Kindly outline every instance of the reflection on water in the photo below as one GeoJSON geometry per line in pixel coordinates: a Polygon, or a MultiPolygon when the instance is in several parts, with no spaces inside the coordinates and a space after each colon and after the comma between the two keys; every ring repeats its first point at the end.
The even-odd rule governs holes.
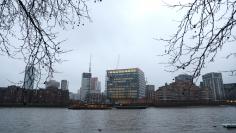
{"type": "Polygon", "coordinates": [[[199,107],[165,108],[150,108],[142,110],[120,110],[116,109],[110,110],[72,110],[56,108],[0,108],[0,133],[40,133],[44,132],[53,133],[96,133],[100,132],[105,133],[139,133],[157,133],[161,132],[166,133],[172,133],[183,132],[192,133],[194,132],[203,133],[227,132],[231,133],[236,132],[236,130],[227,130],[220,125],[223,123],[236,122],[236,107],[224,106],[217,107],[199,107]]]}

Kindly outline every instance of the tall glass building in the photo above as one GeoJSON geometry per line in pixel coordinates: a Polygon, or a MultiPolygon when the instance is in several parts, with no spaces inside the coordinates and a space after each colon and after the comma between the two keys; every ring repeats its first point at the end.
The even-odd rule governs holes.
{"type": "Polygon", "coordinates": [[[223,84],[222,75],[221,73],[217,73],[211,72],[213,73],[208,73],[202,76],[203,84],[203,86],[208,88],[212,91],[210,92],[213,92],[213,99],[216,100],[223,100],[225,95],[224,92],[223,84]]]}
{"type": "Polygon", "coordinates": [[[82,76],[81,86],[80,91],[80,97],[82,101],[86,101],[87,99],[88,94],[90,94],[90,90],[91,86],[90,88],[91,83],[90,85],[92,74],[90,73],[83,73],[82,76]]]}
{"type": "Polygon", "coordinates": [[[121,69],[111,70],[107,70],[106,83],[106,87],[107,97],[113,101],[115,102],[127,99],[139,99],[145,97],[145,79],[143,71],[138,68],[130,68],[128,69],[121,69]]]}
{"type": "Polygon", "coordinates": [[[28,89],[34,89],[35,74],[35,67],[33,65],[29,65],[27,66],[26,66],[25,70],[25,74],[24,79],[23,88],[28,89]]]}

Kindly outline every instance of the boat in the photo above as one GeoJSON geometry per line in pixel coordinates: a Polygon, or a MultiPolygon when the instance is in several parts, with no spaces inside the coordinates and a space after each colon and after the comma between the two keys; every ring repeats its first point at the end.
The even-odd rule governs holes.
{"type": "Polygon", "coordinates": [[[81,110],[99,110],[112,109],[112,107],[110,105],[106,104],[74,104],[70,106],[69,105],[68,109],[81,110]]]}
{"type": "Polygon", "coordinates": [[[227,124],[222,124],[223,127],[228,128],[236,128],[236,123],[225,123],[227,124]]]}
{"type": "Polygon", "coordinates": [[[117,105],[119,106],[115,106],[115,108],[120,109],[145,109],[149,106],[139,105],[117,105]]]}

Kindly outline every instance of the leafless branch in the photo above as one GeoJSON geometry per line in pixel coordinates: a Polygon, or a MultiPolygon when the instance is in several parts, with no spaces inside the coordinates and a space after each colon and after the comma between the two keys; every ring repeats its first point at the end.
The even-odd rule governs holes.
{"type": "Polygon", "coordinates": [[[167,43],[165,53],[162,55],[166,55],[170,57],[168,64],[172,65],[171,66],[171,70],[176,71],[180,69],[193,68],[191,71],[194,78],[200,76],[202,68],[204,68],[207,63],[214,61],[217,54],[222,48],[224,46],[228,45],[228,41],[229,42],[235,41],[235,34],[234,30],[236,22],[236,0],[194,0],[186,4],[169,5],[169,7],[183,9],[187,11],[182,19],[179,24],[177,32],[170,38],[166,39],[159,39],[167,43]]]}
{"type": "MultiPolygon", "coordinates": [[[[61,48],[62,41],[57,41],[57,32],[55,32],[55,28],[60,28],[64,29],[69,26],[73,27],[80,26],[83,18],[90,19],[88,12],[87,2],[90,0],[2,0],[0,3],[0,54],[15,58],[19,53],[22,57],[27,65],[25,66],[34,66],[37,70],[38,79],[41,79],[41,70],[45,70],[47,73],[47,78],[52,76],[55,71],[53,65],[61,61],[59,57],[62,54],[67,52],[61,48]]],[[[100,1],[102,0],[94,0],[96,1],[100,1]]]]}

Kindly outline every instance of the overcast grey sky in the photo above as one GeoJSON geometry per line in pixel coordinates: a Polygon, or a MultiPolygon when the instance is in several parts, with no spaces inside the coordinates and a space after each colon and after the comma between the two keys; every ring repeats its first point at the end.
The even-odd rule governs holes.
{"type": "MultiPolygon", "coordinates": [[[[173,9],[167,7],[159,0],[104,0],[100,3],[89,3],[89,13],[93,21],[84,20],[85,25],[74,30],[69,29],[65,31],[59,30],[60,34],[58,39],[66,39],[62,47],[66,50],[74,49],[73,51],[63,55],[61,59],[69,60],[60,64],[56,64],[56,70],[61,73],[55,74],[54,79],[59,81],[66,78],[69,82],[69,87],[70,91],[75,92],[80,88],[82,72],[88,72],[89,66],[89,56],[92,55],[92,75],[98,77],[102,84],[102,90],[105,90],[105,78],[106,70],[111,69],[115,69],[117,64],[118,56],[120,56],[118,68],[130,68],[137,67],[144,71],[144,72],[149,84],[154,84],[157,88],[167,82],[172,82],[173,77],[181,73],[186,73],[183,71],[179,71],[175,73],[164,72],[165,66],[159,63],[164,62],[169,58],[156,56],[164,52],[164,43],[158,41],[152,38],[168,37],[173,34],[177,28],[177,24],[176,20],[181,20],[181,13],[173,9]]],[[[4,56],[0,56],[1,64],[0,74],[1,78],[0,82],[0,86],[7,86],[13,83],[9,82],[10,81],[18,82],[23,79],[24,74],[20,73],[24,70],[25,64],[20,60],[15,60],[4,56]]],[[[229,52],[236,51],[236,46],[231,44],[227,44],[216,57],[216,61],[213,63],[209,63],[203,71],[203,73],[235,69],[236,63],[236,58],[234,57],[226,60],[224,58],[229,52]]],[[[229,73],[223,73],[223,79],[224,83],[236,82],[236,76],[229,76],[229,73]]],[[[176,2],[176,0],[162,0],[171,3],[176,2]]]]}

